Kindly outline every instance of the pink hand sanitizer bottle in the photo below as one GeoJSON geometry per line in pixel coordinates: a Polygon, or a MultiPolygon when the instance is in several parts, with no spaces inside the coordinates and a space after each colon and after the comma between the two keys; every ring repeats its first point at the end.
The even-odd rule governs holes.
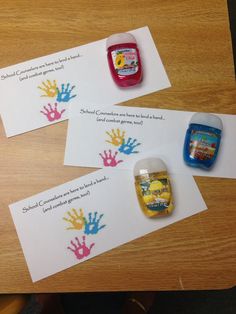
{"type": "Polygon", "coordinates": [[[142,79],[142,68],[140,56],[135,37],[129,33],[121,33],[109,36],[106,43],[108,62],[112,76],[117,85],[121,87],[127,87],[135,85],[140,83],[142,79]]]}

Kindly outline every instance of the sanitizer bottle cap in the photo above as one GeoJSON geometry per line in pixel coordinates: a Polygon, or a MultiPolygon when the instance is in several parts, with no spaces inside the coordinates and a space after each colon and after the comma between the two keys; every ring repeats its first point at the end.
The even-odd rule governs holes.
{"type": "Polygon", "coordinates": [[[134,176],[144,175],[146,174],[159,172],[163,171],[167,171],[166,165],[165,164],[161,159],[157,158],[145,158],[147,159],[142,159],[136,162],[135,166],[134,167],[134,176]]]}
{"type": "Polygon", "coordinates": [[[222,120],[217,116],[213,114],[205,113],[195,113],[192,117],[190,121],[190,124],[199,124],[204,125],[218,129],[222,131],[223,127],[222,120]]]}
{"type": "Polygon", "coordinates": [[[106,43],[106,49],[114,45],[128,43],[137,43],[135,38],[132,34],[128,33],[117,33],[119,34],[114,34],[108,37],[106,43]]]}

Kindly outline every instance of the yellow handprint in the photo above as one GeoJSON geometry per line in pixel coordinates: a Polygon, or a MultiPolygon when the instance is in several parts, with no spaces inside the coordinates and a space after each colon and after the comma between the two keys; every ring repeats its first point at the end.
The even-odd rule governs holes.
{"type": "Polygon", "coordinates": [[[83,211],[81,208],[79,215],[75,208],[71,209],[71,212],[69,210],[67,213],[69,217],[70,218],[63,217],[63,221],[64,220],[70,223],[72,226],[65,228],[68,230],[81,230],[83,227],[85,222],[84,220],[84,216],[83,211]],[[71,213],[72,211],[74,213],[71,213]]]}
{"type": "Polygon", "coordinates": [[[42,82],[42,85],[44,86],[39,86],[37,87],[45,93],[44,95],[41,95],[41,97],[53,97],[57,96],[58,92],[58,89],[57,84],[55,80],[54,79],[52,83],[50,80],[47,80],[47,84],[46,82],[42,82]]]}
{"type": "Polygon", "coordinates": [[[115,146],[119,146],[122,145],[124,139],[125,131],[123,131],[121,135],[120,130],[121,129],[117,129],[116,132],[113,128],[111,133],[107,132],[105,133],[110,136],[111,140],[112,141],[107,140],[105,141],[115,146]]]}

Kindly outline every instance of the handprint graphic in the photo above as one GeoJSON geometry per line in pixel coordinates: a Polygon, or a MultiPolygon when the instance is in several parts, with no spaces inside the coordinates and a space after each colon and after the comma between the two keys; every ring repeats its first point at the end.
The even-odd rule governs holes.
{"type": "MultiPolygon", "coordinates": [[[[137,139],[133,139],[129,136],[127,141],[125,138],[125,131],[121,131],[118,127],[115,131],[113,128],[110,132],[106,131],[106,133],[109,137],[109,139],[105,141],[113,146],[117,146],[118,152],[128,155],[136,153],[140,152],[134,149],[142,143],[137,143],[137,139]]],[[[117,164],[115,161],[111,162],[108,157],[108,154],[105,154],[105,150],[104,153],[103,159],[105,167],[106,166],[116,166],[117,164]]],[[[113,156],[109,155],[110,159],[115,156],[113,156]]]]}
{"type": "Polygon", "coordinates": [[[104,154],[103,156],[100,152],[99,154],[101,157],[103,161],[104,166],[107,167],[114,167],[121,162],[123,162],[123,160],[118,160],[117,162],[116,157],[118,153],[119,152],[115,152],[112,156],[112,152],[113,151],[109,150],[108,154],[106,150],[104,150],[104,154]]]}
{"type": "Polygon", "coordinates": [[[57,84],[55,80],[54,79],[52,83],[50,80],[45,81],[47,82],[42,82],[42,86],[38,86],[38,88],[44,92],[44,94],[40,96],[43,97],[53,97],[57,96],[58,91],[57,84]]]}
{"type": "Polygon", "coordinates": [[[84,211],[80,208],[79,212],[73,207],[63,218],[66,222],[70,224],[66,229],[69,230],[83,231],[84,235],[83,234],[81,242],[77,235],[73,240],[70,241],[71,246],[67,246],[67,249],[74,253],[75,257],[80,260],[90,255],[92,247],[96,244],[92,243],[89,245],[86,244],[86,236],[91,235],[95,235],[102,229],[106,227],[106,225],[100,223],[104,215],[102,214],[99,215],[97,211],[88,213],[87,217],[84,216],[84,211]]]}
{"type": "Polygon", "coordinates": [[[84,235],[82,238],[82,244],[80,241],[78,238],[79,237],[75,237],[76,244],[74,241],[70,240],[71,246],[68,246],[67,249],[74,253],[75,257],[80,260],[84,258],[85,257],[89,256],[92,248],[95,244],[95,243],[90,244],[90,246],[88,247],[85,242],[86,241],[86,237],[84,235]]]}
{"type": "Polygon", "coordinates": [[[133,139],[133,141],[129,136],[127,143],[124,138],[121,146],[120,146],[118,150],[120,150],[118,151],[127,155],[129,155],[133,153],[138,153],[138,151],[134,151],[134,149],[138,146],[142,144],[138,143],[137,144],[137,139],[133,139]]]}
{"type": "Polygon", "coordinates": [[[115,146],[119,146],[123,143],[125,132],[126,131],[122,131],[122,134],[119,128],[118,130],[117,128],[116,132],[113,128],[111,132],[108,132],[107,130],[106,134],[110,137],[110,140],[106,140],[106,142],[111,144],[115,146]]]}
{"type": "Polygon", "coordinates": [[[61,102],[68,102],[73,98],[77,96],[75,95],[71,95],[72,92],[75,87],[75,86],[70,87],[70,83],[67,83],[65,87],[65,84],[62,84],[60,90],[58,87],[57,90],[57,96],[56,101],[61,102]]]}
{"type": "Polygon", "coordinates": [[[40,97],[45,97],[54,98],[56,102],[53,108],[50,102],[48,105],[43,107],[45,109],[41,111],[40,112],[46,116],[48,121],[51,122],[58,120],[62,117],[62,115],[65,111],[65,109],[63,109],[59,112],[57,109],[57,103],[64,103],[68,102],[73,98],[77,96],[75,95],[71,95],[72,92],[75,87],[75,86],[70,87],[70,83],[65,84],[61,84],[61,85],[60,89],[57,84],[56,80],[50,81],[51,80],[47,80],[43,82],[42,81],[41,86],[37,86],[43,93],[40,97]]]}
{"type": "Polygon", "coordinates": [[[99,226],[101,220],[104,215],[102,214],[98,217],[97,218],[98,213],[96,212],[95,211],[93,219],[92,217],[92,213],[89,213],[88,218],[87,220],[84,216],[84,218],[85,226],[84,233],[88,235],[91,234],[96,234],[102,229],[107,225],[105,225],[99,226]]]}
{"type": "Polygon", "coordinates": [[[63,217],[63,221],[64,220],[70,224],[70,226],[65,229],[69,230],[80,230],[84,227],[85,221],[83,211],[80,207],[79,213],[75,210],[77,209],[72,208],[71,211],[68,211],[67,214],[69,218],[65,217],[63,217]]]}
{"type": "Polygon", "coordinates": [[[48,107],[44,106],[44,111],[40,111],[42,114],[46,116],[49,122],[52,122],[56,120],[59,120],[64,112],[65,112],[65,109],[63,109],[59,112],[57,109],[57,103],[54,104],[54,108],[50,103],[48,103],[48,107]]]}

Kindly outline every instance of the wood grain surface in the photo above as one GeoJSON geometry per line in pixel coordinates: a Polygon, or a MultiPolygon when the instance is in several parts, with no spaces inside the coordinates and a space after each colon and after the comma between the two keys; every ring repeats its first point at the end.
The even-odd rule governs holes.
{"type": "MultiPolygon", "coordinates": [[[[215,178],[195,177],[209,210],[138,239],[74,267],[33,284],[31,280],[9,210],[9,204],[91,172],[89,168],[64,167],[63,162],[67,121],[7,139],[1,122],[0,125],[0,293],[45,292],[147,290],[220,289],[235,286],[236,279],[236,180],[215,178]]],[[[104,38],[113,33],[126,31],[148,25],[163,61],[172,84],[171,88],[126,102],[122,105],[170,109],[236,114],[236,94],[231,43],[226,0],[181,0],[107,1],[49,0],[25,1],[0,1],[0,67],[4,67],[34,58],[104,38]]]]}

